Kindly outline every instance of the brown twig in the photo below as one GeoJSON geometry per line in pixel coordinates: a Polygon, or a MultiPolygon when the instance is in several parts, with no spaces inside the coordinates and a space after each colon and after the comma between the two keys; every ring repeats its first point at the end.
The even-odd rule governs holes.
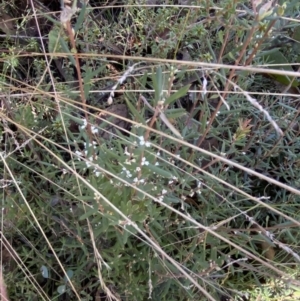
{"type": "Polygon", "coordinates": [[[275,19],[270,22],[263,36],[259,41],[249,56],[244,65],[246,66],[251,64],[251,63],[253,59],[260,47],[267,37],[269,33],[269,32],[276,22],[277,20],[275,19]]]}
{"type": "Polygon", "coordinates": [[[69,37],[70,41],[76,64],[76,70],[78,78],[79,87],[81,100],[82,102],[82,107],[84,111],[86,122],[87,120],[87,132],[91,142],[93,140],[92,135],[91,129],[91,125],[88,121],[89,119],[87,111],[85,94],[84,93],[84,89],[81,71],[80,68],[80,63],[78,54],[76,48],[76,44],[75,42],[73,29],[72,29],[70,21],[69,20],[66,24],[66,29],[69,35],[69,37]]]}

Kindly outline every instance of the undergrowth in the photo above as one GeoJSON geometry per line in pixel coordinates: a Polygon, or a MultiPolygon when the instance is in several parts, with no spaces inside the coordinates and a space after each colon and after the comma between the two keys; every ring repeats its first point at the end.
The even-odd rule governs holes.
{"type": "Polygon", "coordinates": [[[10,300],[213,300],[296,300],[299,296],[299,205],[300,201],[299,54],[300,33],[298,1],[126,1],[66,1],[61,9],[59,1],[31,0],[27,1],[1,1],[0,14],[1,75],[0,80],[1,113],[1,188],[2,203],[1,226],[1,267],[10,300]]]}

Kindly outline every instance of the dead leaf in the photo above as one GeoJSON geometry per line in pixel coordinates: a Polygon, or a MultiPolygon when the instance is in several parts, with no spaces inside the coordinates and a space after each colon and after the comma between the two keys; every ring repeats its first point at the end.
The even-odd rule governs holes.
{"type": "Polygon", "coordinates": [[[14,26],[14,22],[11,17],[7,14],[5,13],[1,13],[0,18],[0,30],[4,32],[4,33],[8,35],[12,35],[15,34],[16,31],[14,26]]]}
{"type": "Polygon", "coordinates": [[[116,134],[118,129],[119,130],[124,129],[128,130],[130,125],[130,122],[121,119],[113,116],[110,113],[117,115],[124,118],[129,118],[129,112],[127,106],[124,104],[116,104],[109,107],[103,112],[100,113],[97,122],[101,128],[100,130],[99,128],[99,136],[105,139],[110,139],[113,135],[111,134],[116,134]]]}
{"type": "Polygon", "coordinates": [[[275,250],[268,242],[264,241],[260,243],[262,244],[261,245],[264,257],[272,261],[274,259],[275,255],[275,250]]]}

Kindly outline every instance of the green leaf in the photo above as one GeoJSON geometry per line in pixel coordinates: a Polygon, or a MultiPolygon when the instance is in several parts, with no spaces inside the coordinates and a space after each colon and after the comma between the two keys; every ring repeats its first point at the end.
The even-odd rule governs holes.
{"type": "Polygon", "coordinates": [[[217,33],[219,40],[221,43],[224,43],[224,31],[219,30],[217,33]]]}
{"type": "MultiPolygon", "coordinates": [[[[298,44],[300,43],[300,25],[299,25],[294,28],[294,29],[292,38],[299,43],[298,44]]],[[[298,46],[298,51],[299,49],[299,45],[298,46]]]]}
{"type": "Polygon", "coordinates": [[[187,114],[187,111],[185,109],[179,108],[175,108],[177,109],[169,109],[165,111],[164,112],[164,113],[168,119],[175,119],[183,116],[187,114]]]}
{"type": "Polygon", "coordinates": [[[161,285],[162,291],[160,294],[160,298],[162,298],[166,296],[168,295],[166,294],[169,294],[171,283],[172,285],[172,280],[170,279],[168,280],[161,285]]]}
{"type": "Polygon", "coordinates": [[[92,215],[97,213],[98,212],[98,208],[91,208],[91,209],[86,212],[86,213],[79,217],[79,220],[83,220],[86,219],[92,215]]]}
{"type": "Polygon", "coordinates": [[[83,4],[80,11],[79,15],[77,19],[77,21],[74,27],[75,32],[77,32],[82,25],[84,20],[86,16],[85,14],[86,12],[86,5],[84,2],[83,4]]]}
{"type": "Polygon", "coordinates": [[[146,88],[146,86],[148,78],[148,74],[149,73],[145,72],[139,81],[142,86],[142,87],[146,88]]]}
{"type": "Polygon", "coordinates": [[[62,52],[61,50],[60,37],[61,39],[62,30],[60,27],[56,26],[55,25],[49,33],[48,36],[49,41],[48,46],[48,50],[50,54],[58,52],[62,52]]]}
{"type": "Polygon", "coordinates": [[[57,26],[61,26],[61,22],[60,21],[56,19],[51,16],[53,14],[43,14],[43,18],[47,19],[48,20],[53,24],[57,26]]]}
{"type": "Polygon", "coordinates": [[[116,231],[116,235],[119,242],[122,247],[127,243],[127,241],[131,234],[127,231],[125,230],[121,233],[118,231],[116,231]]]}
{"type": "Polygon", "coordinates": [[[161,98],[163,87],[164,86],[163,79],[162,68],[159,66],[156,71],[156,73],[153,73],[152,77],[154,92],[155,90],[155,104],[153,105],[156,105],[157,101],[162,100],[159,98],[161,98]]]}
{"type": "MultiPolygon", "coordinates": [[[[63,36],[64,32],[61,27],[57,26],[54,26],[52,30],[49,32],[48,39],[49,37],[48,49],[49,53],[55,58],[55,53],[59,53],[63,52],[72,54],[65,40],[66,36],[63,36]]],[[[76,66],[76,63],[74,58],[73,55],[68,55],[68,57],[74,66],[76,66]]]]}
{"type": "Polygon", "coordinates": [[[146,124],[144,117],[141,115],[140,114],[132,104],[127,98],[128,97],[125,97],[126,103],[129,109],[134,117],[137,121],[138,122],[143,123],[141,124],[146,124]]]}
{"type": "MultiPolygon", "coordinates": [[[[294,71],[286,57],[278,50],[276,51],[263,56],[268,63],[273,64],[274,64],[274,66],[270,66],[269,69],[279,69],[289,71],[294,71]],[[282,64],[286,64],[284,66],[280,66],[282,64]],[[275,66],[278,65],[280,65],[279,66],[275,66]]],[[[291,84],[292,87],[297,87],[299,86],[299,82],[292,77],[279,74],[268,74],[268,76],[272,78],[278,82],[287,86],[291,84]]]]}
{"type": "Polygon", "coordinates": [[[217,249],[216,247],[212,247],[210,253],[210,258],[211,262],[216,262],[218,257],[217,249]]]}
{"type": "Polygon", "coordinates": [[[179,198],[172,196],[174,197],[170,196],[164,196],[164,202],[167,204],[176,204],[180,203],[180,199],[179,198]]]}
{"type": "Polygon", "coordinates": [[[68,55],[69,60],[73,63],[72,64],[76,67],[76,63],[74,58],[73,55],[74,54],[71,54],[71,52],[66,42],[63,38],[60,38],[60,42],[63,50],[64,50],[65,53],[70,53],[71,55],[68,55]]]}
{"type": "Polygon", "coordinates": [[[190,87],[190,84],[189,84],[185,86],[180,89],[176,92],[171,95],[171,96],[167,98],[164,104],[167,105],[169,105],[176,100],[186,95],[190,87]]]}
{"type": "Polygon", "coordinates": [[[86,74],[83,81],[84,83],[84,94],[86,99],[88,98],[90,90],[91,84],[91,79],[95,76],[101,73],[106,66],[103,64],[104,65],[100,67],[93,71],[92,70],[91,68],[87,68],[86,70],[86,74]]]}
{"type": "Polygon", "coordinates": [[[172,178],[173,175],[168,171],[162,169],[154,165],[150,164],[146,167],[148,168],[159,175],[166,178],[172,178]]]}

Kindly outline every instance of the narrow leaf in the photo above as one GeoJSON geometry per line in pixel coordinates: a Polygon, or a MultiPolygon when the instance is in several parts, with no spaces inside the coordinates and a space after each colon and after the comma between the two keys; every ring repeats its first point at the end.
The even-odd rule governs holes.
{"type": "Polygon", "coordinates": [[[167,98],[164,104],[167,105],[169,105],[176,100],[186,95],[190,87],[190,84],[189,84],[185,86],[180,89],[176,92],[171,95],[171,96],[167,98]]]}
{"type": "Polygon", "coordinates": [[[175,108],[177,109],[169,109],[164,111],[164,113],[168,119],[176,119],[183,116],[187,114],[187,111],[185,109],[179,108],[175,108]]]}
{"type": "Polygon", "coordinates": [[[83,81],[84,83],[84,90],[85,98],[88,98],[89,92],[90,92],[91,80],[93,77],[101,73],[106,66],[104,65],[100,67],[93,71],[89,67],[86,71],[86,76],[85,76],[83,81]]]}
{"type": "Polygon", "coordinates": [[[161,97],[162,93],[163,85],[163,81],[162,68],[159,66],[156,71],[156,73],[152,75],[153,86],[155,93],[155,106],[158,100],[159,101],[161,97]]]}
{"type": "Polygon", "coordinates": [[[136,120],[137,121],[143,124],[145,124],[146,123],[144,119],[132,104],[127,98],[128,97],[125,97],[126,103],[129,109],[136,120]]]}
{"type": "Polygon", "coordinates": [[[150,164],[146,166],[148,167],[146,168],[148,168],[157,174],[165,178],[172,178],[172,174],[168,171],[162,169],[154,165],[150,164]]]}
{"type": "Polygon", "coordinates": [[[86,12],[86,5],[84,2],[83,4],[78,17],[77,20],[77,21],[74,27],[75,32],[77,32],[82,25],[84,20],[86,16],[85,14],[86,12]]]}
{"type": "Polygon", "coordinates": [[[49,33],[48,36],[49,41],[48,46],[48,50],[50,54],[53,54],[57,52],[62,52],[60,51],[61,49],[60,39],[61,37],[61,28],[57,27],[59,26],[54,26],[49,33]]]}
{"type": "Polygon", "coordinates": [[[89,210],[87,212],[78,218],[80,219],[78,220],[83,220],[98,212],[98,208],[93,208],[89,210]]]}

